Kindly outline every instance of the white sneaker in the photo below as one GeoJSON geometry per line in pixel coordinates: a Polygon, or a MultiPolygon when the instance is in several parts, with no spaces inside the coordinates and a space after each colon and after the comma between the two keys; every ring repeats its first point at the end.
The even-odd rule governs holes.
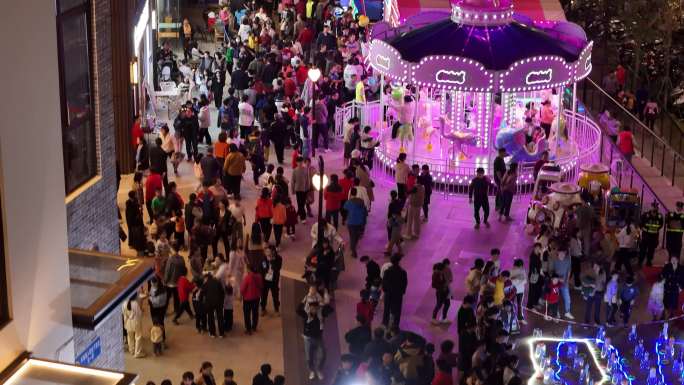
{"type": "Polygon", "coordinates": [[[319,370],[315,372],[317,373],[316,374],[319,380],[324,380],[324,376],[322,372],[319,370]]]}
{"type": "Polygon", "coordinates": [[[316,373],[314,371],[310,371],[309,376],[309,380],[314,380],[316,377],[316,373]]]}
{"type": "Polygon", "coordinates": [[[441,322],[441,324],[450,324],[451,322],[450,320],[446,319],[442,319],[441,322]]]}
{"type": "Polygon", "coordinates": [[[431,321],[432,326],[433,325],[435,325],[439,324],[439,321],[437,319],[433,318],[431,321]]]}
{"type": "Polygon", "coordinates": [[[572,320],[574,320],[574,316],[569,312],[566,312],[564,315],[565,318],[572,320]]]}

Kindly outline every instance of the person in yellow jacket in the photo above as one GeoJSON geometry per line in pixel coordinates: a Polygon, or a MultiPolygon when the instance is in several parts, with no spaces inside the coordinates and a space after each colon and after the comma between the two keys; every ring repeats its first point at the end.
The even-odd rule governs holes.
{"type": "Polygon", "coordinates": [[[239,199],[240,195],[240,186],[243,174],[246,170],[246,160],[243,154],[240,152],[235,144],[230,144],[229,149],[230,151],[225,160],[223,167],[227,182],[228,188],[228,192],[233,194],[234,198],[239,199]]]}
{"type": "Polygon", "coordinates": [[[366,102],[365,85],[365,76],[361,76],[363,77],[361,79],[357,81],[355,88],[355,101],[360,103],[364,103],[366,102]]]}

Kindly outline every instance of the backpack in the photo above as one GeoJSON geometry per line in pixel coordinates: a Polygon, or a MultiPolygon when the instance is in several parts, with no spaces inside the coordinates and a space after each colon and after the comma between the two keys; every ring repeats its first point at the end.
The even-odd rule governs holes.
{"type": "Polygon", "coordinates": [[[440,272],[434,272],[432,276],[432,288],[435,289],[439,289],[443,288],[444,284],[444,277],[442,273],[440,272]]]}
{"type": "Polygon", "coordinates": [[[637,294],[637,290],[635,286],[629,286],[624,289],[621,294],[621,300],[624,302],[630,302],[632,301],[636,298],[637,294]]]}

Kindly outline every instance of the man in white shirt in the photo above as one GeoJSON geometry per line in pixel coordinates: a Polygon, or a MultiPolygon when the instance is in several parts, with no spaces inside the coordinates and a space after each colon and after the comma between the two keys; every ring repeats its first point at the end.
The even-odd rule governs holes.
{"type": "Polygon", "coordinates": [[[239,113],[238,122],[240,129],[240,135],[241,139],[246,139],[250,133],[252,129],[254,122],[254,111],[252,105],[248,103],[249,98],[248,95],[243,95],[241,101],[238,105],[238,109],[239,113]]]}

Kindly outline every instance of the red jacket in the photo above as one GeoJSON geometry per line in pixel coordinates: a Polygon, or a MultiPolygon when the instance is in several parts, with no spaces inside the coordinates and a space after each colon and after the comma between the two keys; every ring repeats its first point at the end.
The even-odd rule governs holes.
{"type": "Polygon", "coordinates": [[[441,371],[437,371],[433,380],[431,384],[432,385],[453,385],[453,381],[452,376],[450,373],[445,373],[441,371]]]}
{"type": "Polygon", "coordinates": [[[340,209],[342,202],[348,197],[344,193],[344,188],[340,191],[331,191],[327,187],[324,192],[325,208],[326,211],[335,211],[340,209]]]}
{"type": "Polygon", "coordinates": [[[241,292],[244,301],[251,301],[260,299],[263,285],[263,281],[261,275],[253,272],[249,272],[242,282],[241,287],[241,292]]]}
{"type": "Polygon", "coordinates": [[[255,214],[255,220],[270,218],[274,217],[273,216],[273,203],[271,199],[267,199],[259,198],[256,203],[255,214]]]}
{"type": "Polygon", "coordinates": [[[297,81],[299,85],[303,85],[305,82],[308,76],[308,69],[305,65],[300,65],[297,69],[295,74],[297,81]]]}
{"type": "Polygon", "coordinates": [[[371,325],[373,319],[374,313],[373,305],[367,301],[360,301],[356,306],[356,313],[361,316],[366,320],[365,325],[371,325]]]}
{"type": "Polygon", "coordinates": [[[195,284],[189,281],[185,276],[180,276],[177,283],[177,288],[180,302],[184,302],[187,301],[191,292],[196,288],[195,284]]]}
{"type": "Polygon", "coordinates": [[[353,179],[351,178],[346,178],[346,177],[339,180],[339,183],[342,187],[343,192],[345,196],[345,200],[346,200],[353,185],[353,179]]]}
{"type": "Polygon", "coordinates": [[[155,191],[158,189],[162,189],[163,185],[161,175],[154,173],[150,173],[145,181],[145,202],[153,200],[155,196],[155,191]]]}
{"type": "Polygon", "coordinates": [[[562,285],[559,281],[558,283],[555,284],[551,283],[548,285],[548,291],[546,295],[546,301],[550,304],[555,304],[559,302],[560,293],[560,289],[562,285]]]}

